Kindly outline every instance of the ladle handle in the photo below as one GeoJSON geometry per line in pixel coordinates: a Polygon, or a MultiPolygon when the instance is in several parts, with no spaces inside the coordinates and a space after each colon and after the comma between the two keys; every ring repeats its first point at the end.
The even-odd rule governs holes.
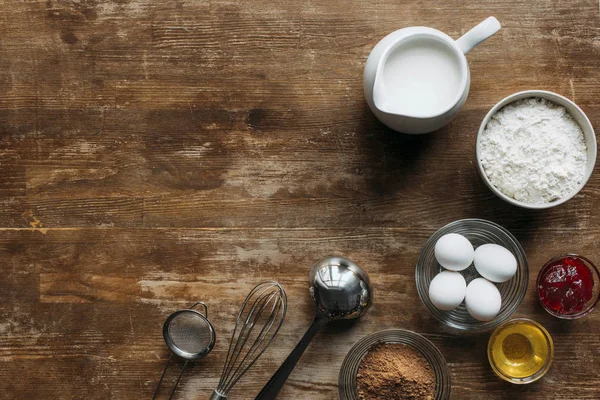
{"type": "Polygon", "coordinates": [[[297,345],[287,358],[281,365],[254,400],[274,400],[280,391],[299,360],[313,338],[316,334],[328,321],[328,317],[322,314],[317,314],[310,327],[297,345]]]}
{"type": "Polygon", "coordinates": [[[501,28],[499,21],[494,17],[488,17],[488,18],[470,30],[458,39],[457,38],[456,43],[463,53],[466,54],[473,48],[493,35],[501,28]]]}

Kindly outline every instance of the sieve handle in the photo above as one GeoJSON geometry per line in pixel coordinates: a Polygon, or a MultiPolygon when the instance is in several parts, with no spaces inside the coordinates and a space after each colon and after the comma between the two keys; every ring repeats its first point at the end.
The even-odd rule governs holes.
{"type": "Polygon", "coordinates": [[[203,307],[204,311],[204,317],[208,318],[208,313],[206,304],[203,302],[196,302],[190,307],[188,308],[193,310],[194,309],[199,305],[200,305],[203,307]]]}
{"type": "MultiPolygon", "coordinates": [[[[166,363],[160,378],[159,382],[152,398],[152,400],[155,400],[157,396],[161,386],[164,377],[173,356],[172,352],[166,363]]],[[[188,361],[186,361],[171,392],[169,399],[170,400],[171,400],[176,390],[178,384],[188,363],[188,361]]]]}
{"type": "Polygon", "coordinates": [[[173,356],[173,353],[171,353],[165,365],[156,389],[152,399],[153,400],[155,399],[159,391],[164,377],[170,363],[173,356]]]}
{"type": "Polygon", "coordinates": [[[177,387],[180,380],[187,366],[189,361],[187,360],[186,360],[177,379],[175,383],[172,391],[170,395],[169,400],[171,400],[172,399],[177,387]]]}

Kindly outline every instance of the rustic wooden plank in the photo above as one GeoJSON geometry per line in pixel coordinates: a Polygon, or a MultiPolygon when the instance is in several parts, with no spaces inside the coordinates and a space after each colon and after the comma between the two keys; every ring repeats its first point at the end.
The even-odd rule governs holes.
{"type": "Polygon", "coordinates": [[[600,25],[597,1],[587,0],[522,2],[517,0],[449,1],[306,2],[205,0],[156,2],[147,0],[9,1],[0,2],[0,275],[0,390],[3,398],[75,399],[150,398],[167,353],[159,331],[168,313],[199,298],[207,301],[220,338],[214,352],[185,375],[178,398],[203,398],[216,386],[235,312],[248,291],[259,279],[274,278],[284,283],[290,297],[290,312],[275,345],[235,391],[234,398],[253,398],[309,325],[313,312],[305,287],[307,270],[319,256],[343,253],[368,269],[376,289],[375,306],[357,325],[328,328],[317,337],[283,391],[280,398],[325,399],[337,398],[337,373],[346,351],[362,336],[383,328],[404,327],[423,333],[439,347],[450,364],[454,399],[505,398],[598,398],[600,359],[597,335],[600,319],[596,312],[580,321],[564,323],[551,318],[536,303],[532,283],[541,265],[552,255],[573,250],[598,260],[600,178],[595,174],[580,195],[561,207],[543,212],[517,210],[491,195],[476,174],[473,140],[483,116],[498,100],[516,91],[535,88],[552,90],[576,100],[596,126],[600,123],[598,75],[600,25]],[[485,348],[489,335],[458,335],[434,321],[417,299],[413,271],[419,249],[433,231],[454,219],[484,217],[508,227],[524,245],[532,267],[528,296],[516,315],[537,319],[552,332],[556,345],[555,361],[548,375],[537,383],[520,388],[496,379],[486,361],[485,348]],[[389,131],[373,118],[362,97],[362,66],[372,46],[387,33],[407,25],[433,26],[456,38],[490,14],[502,21],[503,30],[468,55],[472,89],[464,109],[449,126],[432,135],[408,138],[389,131]]]}
{"type": "MultiPolygon", "coordinates": [[[[239,398],[251,398],[292,348],[310,322],[312,306],[306,288],[306,274],[318,257],[333,253],[349,255],[368,271],[373,282],[376,301],[367,315],[353,326],[327,328],[313,343],[282,394],[283,398],[293,397],[327,399],[337,396],[337,375],[345,353],[358,338],[375,330],[400,326],[423,333],[441,348],[450,365],[456,398],[482,395],[526,394],[543,398],[549,391],[561,393],[564,374],[577,377],[586,382],[569,389],[579,398],[595,398],[598,381],[584,372],[574,371],[586,363],[592,368],[598,368],[598,339],[588,333],[600,329],[600,318],[595,314],[567,326],[549,316],[538,306],[530,283],[530,292],[516,315],[533,317],[541,322],[552,332],[557,348],[554,365],[547,376],[537,384],[522,388],[505,384],[494,376],[484,356],[488,335],[457,335],[433,320],[417,299],[413,273],[418,251],[429,232],[410,235],[410,230],[372,228],[355,230],[277,229],[239,230],[197,229],[50,229],[44,233],[24,229],[0,231],[0,255],[9,262],[2,265],[2,275],[7,277],[0,286],[2,319],[0,342],[0,388],[5,392],[46,396],[57,393],[76,398],[92,398],[149,396],[167,354],[161,338],[161,324],[170,311],[199,299],[206,300],[219,337],[214,353],[185,376],[180,398],[195,398],[209,393],[216,384],[237,310],[247,291],[261,279],[275,278],[285,286],[290,300],[289,316],[274,346],[235,391],[239,398]],[[28,383],[39,375],[36,363],[42,363],[49,372],[43,379],[43,389],[33,391],[28,383]],[[80,385],[69,384],[76,376],[80,385]],[[17,370],[22,379],[15,379],[17,370]]],[[[548,254],[533,247],[529,252],[533,277],[548,254]]],[[[596,247],[580,249],[591,257],[600,256],[596,247]]]]}
{"type": "MultiPolygon", "coordinates": [[[[101,112],[93,110],[88,112],[50,111],[38,116],[41,130],[7,128],[15,118],[31,125],[31,114],[6,112],[2,120],[9,133],[0,143],[6,172],[4,179],[8,195],[0,199],[0,221],[6,227],[29,227],[31,213],[46,227],[104,225],[129,227],[138,226],[180,227],[245,226],[413,226],[423,224],[439,226],[449,220],[448,216],[492,218],[504,222],[515,218],[514,210],[493,196],[478,178],[474,157],[474,145],[465,146],[462,142],[473,142],[482,112],[465,110],[458,121],[434,136],[404,138],[380,128],[369,130],[366,123],[354,132],[345,130],[350,124],[308,132],[306,137],[265,132],[257,134],[234,126],[226,112],[222,116],[225,126],[216,129],[202,128],[207,111],[160,112],[146,119],[131,111],[101,112]],[[226,124],[231,124],[233,132],[227,132],[226,124]],[[454,195],[446,186],[455,187],[454,195]]],[[[597,214],[589,213],[596,193],[600,192],[600,179],[594,175],[582,193],[566,206],[542,213],[522,211],[523,215],[536,220],[540,215],[558,228],[589,227],[598,224],[597,214]]]]}

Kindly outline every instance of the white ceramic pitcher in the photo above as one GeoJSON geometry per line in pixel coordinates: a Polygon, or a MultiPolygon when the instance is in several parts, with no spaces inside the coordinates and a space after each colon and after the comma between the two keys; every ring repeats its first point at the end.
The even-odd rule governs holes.
{"type": "Polygon", "coordinates": [[[467,99],[470,83],[470,73],[465,54],[477,45],[491,36],[500,29],[500,24],[496,18],[490,17],[455,41],[443,32],[427,27],[410,27],[398,30],[385,37],[374,47],[367,60],[364,72],[364,92],[368,105],[379,120],[392,129],[403,133],[418,134],[434,131],[447,124],[459,111],[467,99]]]}

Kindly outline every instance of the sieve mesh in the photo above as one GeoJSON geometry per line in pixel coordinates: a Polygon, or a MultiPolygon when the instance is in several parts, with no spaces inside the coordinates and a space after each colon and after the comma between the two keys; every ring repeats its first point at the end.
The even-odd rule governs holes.
{"type": "Polygon", "coordinates": [[[167,333],[169,341],[168,344],[173,350],[173,346],[181,352],[185,353],[191,357],[202,353],[208,350],[212,346],[214,338],[211,328],[206,318],[196,312],[189,310],[183,310],[173,317],[168,324],[167,333]]]}

